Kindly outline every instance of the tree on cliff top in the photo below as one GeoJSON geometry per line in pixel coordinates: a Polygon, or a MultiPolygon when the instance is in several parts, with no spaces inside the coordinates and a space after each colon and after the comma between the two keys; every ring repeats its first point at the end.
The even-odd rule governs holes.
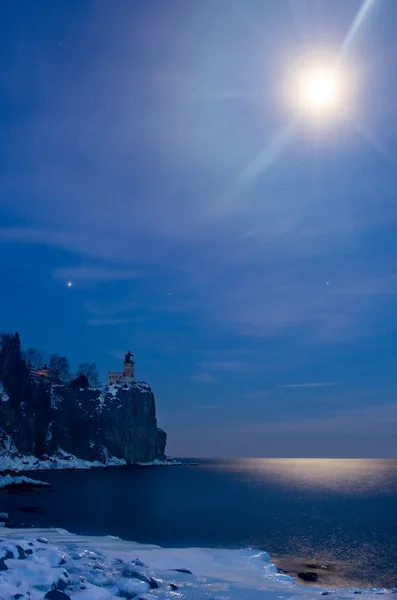
{"type": "Polygon", "coordinates": [[[90,386],[95,387],[100,386],[100,379],[97,366],[95,363],[90,363],[86,362],[79,365],[76,372],[76,377],[84,376],[87,377],[90,386]]]}
{"type": "Polygon", "coordinates": [[[68,359],[65,357],[57,354],[53,354],[49,357],[48,366],[50,370],[51,370],[56,378],[62,381],[70,380],[70,368],[68,359]]]}
{"type": "Polygon", "coordinates": [[[46,361],[46,356],[44,351],[35,347],[31,347],[23,351],[23,357],[26,362],[35,370],[43,367],[46,361]]]}
{"type": "Polygon", "coordinates": [[[29,383],[29,373],[22,356],[20,339],[18,333],[13,334],[6,334],[4,333],[0,335],[0,379],[3,383],[6,391],[11,400],[12,409],[18,409],[22,400],[26,400],[25,395],[27,391],[29,383]]]}

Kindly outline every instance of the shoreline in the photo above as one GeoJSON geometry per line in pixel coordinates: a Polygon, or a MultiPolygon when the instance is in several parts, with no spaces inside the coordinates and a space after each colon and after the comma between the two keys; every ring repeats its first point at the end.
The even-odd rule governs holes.
{"type": "MultiPolygon", "coordinates": [[[[32,524],[28,516],[27,521],[21,522],[18,512],[18,503],[12,500],[7,508],[9,513],[0,513],[5,522],[1,523],[2,531],[1,539],[15,540],[20,538],[43,537],[51,536],[56,543],[59,538],[73,543],[77,540],[89,540],[90,544],[102,543],[110,539],[117,540],[116,548],[130,547],[135,550],[152,548],[170,557],[176,555],[183,565],[186,556],[190,556],[192,552],[207,554],[221,554],[232,557],[241,553],[255,559],[262,556],[265,563],[261,577],[263,578],[262,585],[277,582],[284,584],[294,585],[294,593],[303,593],[331,595],[338,590],[344,594],[359,594],[366,595],[374,593],[375,588],[364,587],[362,583],[348,574],[348,563],[336,562],[322,562],[311,558],[294,556],[282,554],[271,554],[264,549],[250,548],[231,549],[225,548],[198,547],[192,548],[191,546],[174,548],[136,542],[110,535],[91,535],[72,533],[62,528],[41,526],[32,524]],[[309,578],[299,577],[298,573],[312,574],[309,578]]],[[[13,497],[24,496],[31,491],[26,486],[37,488],[37,484],[44,486],[46,482],[37,481],[17,476],[13,479],[21,480],[22,486],[14,485],[12,489],[3,488],[3,493],[13,497]]],[[[376,588],[376,594],[385,593],[386,588],[376,588]]],[[[7,485],[13,478],[7,475],[7,485]]],[[[2,580],[0,575],[0,598],[2,580]]],[[[387,593],[391,592],[394,588],[388,588],[387,593]]],[[[222,574],[223,565],[218,573],[222,574]]],[[[82,548],[83,553],[88,549],[82,548]]],[[[217,574],[212,570],[212,575],[217,574]]],[[[272,600],[277,600],[278,596],[272,600]]]]}
{"type": "MultiPolygon", "coordinates": [[[[32,581],[41,590],[44,585],[50,586],[55,575],[61,579],[64,592],[73,600],[109,599],[119,597],[120,590],[133,589],[137,592],[137,599],[173,598],[203,600],[210,598],[237,600],[261,600],[265,592],[267,600],[276,600],[286,594],[306,600],[310,596],[332,595],[352,600],[357,592],[355,588],[348,588],[298,585],[291,576],[279,573],[271,557],[264,551],[248,549],[233,550],[205,548],[166,548],[155,545],[135,543],[112,536],[84,536],[71,533],[63,529],[50,528],[10,529],[3,528],[0,545],[11,548],[14,556],[18,547],[23,549],[23,560],[4,559],[8,568],[0,577],[0,594],[8,589],[3,587],[5,581],[11,584],[20,581],[22,571],[33,577],[29,565],[38,565],[32,557],[36,552],[40,558],[40,577],[36,573],[32,581]]],[[[360,589],[359,593],[369,600],[377,599],[380,594],[389,594],[392,590],[378,589],[360,589]]],[[[26,579],[25,586],[32,586],[31,582],[26,579]]]]}
{"type": "Polygon", "coordinates": [[[369,587],[363,587],[362,582],[349,574],[349,564],[341,561],[321,561],[307,557],[301,557],[282,554],[271,554],[271,559],[277,567],[279,573],[288,575],[294,578],[295,582],[300,586],[312,588],[329,588],[366,590],[369,587]]]}
{"type": "MultiPolygon", "coordinates": [[[[336,590],[354,590],[354,594],[366,594],[371,592],[375,589],[368,577],[360,580],[360,569],[353,563],[324,560],[314,554],[310,556],[279,554],[268,554],[265,542],[263,546],[254,548],[240,545],[226,547],[218,546],[213,547],[201,546],[198,550],[212,552],[222,551],[234,553],[238,547],[240,552],[262,553],[269,557],[269,562],[274,568],[274,572],[279,577],[292,580],[296,585],[300,589],[318,594],[322,593],[331,594],[336,590]],[[315,578],[306,580],[299,577],[298,573],[314,574],[315,578]]],[[[36,528],[54,527],[60,522],[59,514],[50,509],[48,503],[53,506],[52,497],[47,502],[47,509],[52,515],[50,521],[44,517],[33,517],[33,513],[40,515],[40,509],[35,506],[19,506],[24,495],[23,503],[25,503],[26,493],[31,490],[24,488],[10,490],[4,497],[4,509],[8,511],[13,522],[10,529],[6,526],[3,530],[4,537],[10,537],[14,535],[12,531],[24,531],[27,537],[36,528]],[[31,515],[18,513],[17,512],[22,511],[31,515]],[[32,520],[35,525],[31,526],[32,520]]],[[[155,466],[174,466],[175,462],[163,464],[154,464],[112,466],[111,470],[129,470],[151,468],[155,466]]],[[[67,534],[77,537],[94,537],[99,540],[115,531],[112,527],[102,528],[97,526],[95,536],[90,536],[86,534],[67,534]]],[[[162,549],[172,552],[179,550],[182,557],[184,552],[189,553],[192,549],[191,545],[177,548],[169,548],[168,544],[173,544],[172,536],[167,539],[162,549]]],[[[126,532],[125,528],[119,528],[118,535],[122,536],[127,533],[128,538],[134,537],[135,527],[126,532]]],[[[73,530],[79,521],[71,521],[60,526],[73,530]]],[[[378,587],[383,584],[379,581],[377,590],[397,591],[395,587],[378,587]]],[[[60,469],[42,470],[40,477],[46,478],[42,473],[57,473],[60,469]]],[[[19,474],[13,473],[6,478],[26,479],[19,474]]],[[[121,543],[136,544],[127,540],[119,538],[121,543]]],[[[190,462],[178,462],[183,466],[190,466],[190,462]]],[[[37,470],[29,476],[34,478],[40,472],[37,470]]],[[[156,531],[152,536],[145,536],[149,539],[156,539],[156,531]]],[[[28,480],[27,484],[34,483],[34,480],[28,480]]],[[[69,471],[81,469],[61,469],[69,471]]],[[[39,496],[44,494],[38,491],[39,496]]],[[[31,504],[27,500],[26,504],[31,504]]],[[[365,574],[365,570],[361,571],[365,574]]]]}

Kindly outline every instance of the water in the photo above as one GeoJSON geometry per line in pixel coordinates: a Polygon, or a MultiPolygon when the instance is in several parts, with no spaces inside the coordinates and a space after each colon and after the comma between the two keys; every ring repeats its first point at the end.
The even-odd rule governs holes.
{"type": "Polygon", "coordinates": [[[397,587],[397,460],[310,460],[234,459],[230,460],[199,460],[199,467],[142,468],[138,469],[114,468],[85,471],[41,472],[40,477],[54,486],[54,492],[42,491],[25,494],[1,494],[0,510],[8,510],[14,519],[45,527],[60,527],[85,535],[116,535],[125,539],[171,547],[189,547],[193,546],[231,548],[253,547],[267,550],[280,561],[280,556],[300,559],[304,562],[331,563],[337,569],[342,583],[348,585],[397,587]]]}

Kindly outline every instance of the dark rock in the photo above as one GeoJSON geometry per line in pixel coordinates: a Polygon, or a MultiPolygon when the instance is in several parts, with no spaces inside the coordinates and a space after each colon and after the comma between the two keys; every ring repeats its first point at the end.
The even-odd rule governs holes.
{"type": "Polygon", "coordinates": [[[15,594],[12,596],[13,600],[20,600],[18,599],[23,598],[23,595],[18,593],[16,594],[15,594]]]}
{"type": "MultiPolygon", "coordinates": [[[[10,436],[18,451],[22,455],[33,455],[39,458],[56,456],[59,448],[82,459],[92,461],[104,461],[109,454],[126,460],[127,464],[151,462],[155,459],[165,459],[166,432],[157,429],[155,398],[149,386],[143,383],[138,383],[116,389],[114,394],[106,393],[106,389],[93,389],[85,386],[86,381],[75,380],[71,386],[42,381],[43,378],[33,378],[26,387],[29,398],[22,400],[28,409],[22,415],[19,406],[21,399],[17,397],[14,388],[20,390],[22,385],[14,386],[3,380],[1,371],[0,378],[11,401],[0,403],[0,448],[5,447],[10,436]]],[[[24,491],[35,488],[24,485],[24,491]]],[[[64,460],[68,455],[60,455],[64,460]]]]}
{"type": "Polygon", "coordinates": [[[155,451],[155,458],[159,460],[163,460],[163,462],[166,458],[165,453],[166,444],[167,440],[167,436],[166,432],[159,428],[157,428],[156,438],[155,451]]]}
{"type": "Polygon", "coordinates": [[[333,567],[329,565],[313,564],[306,564],[305,566],[310,569],[327,570],[333,570],[333,567]]]}
{"type": "Polygon", "coordinates": [[[188,574],[192,574],[192,572],[191,571],[187,569],[182,568],[180,569],[171,569],[176,572],[188,574]]]}
{"type": "Polygon", "coordinates": [[[33,514],[40,514],[44,511],[38,506],[20,506],[22,507],[18,507],[18,509],[19,511],[28,513],[33,514]]]}
{"type": "Polygon", "coordinates": [[[318,580],[318,576],[317,573],[313,572],[300,572],[297,574],[299,578],[305,581],[314,582],[318,580]]]}
{"type": "Polygon", "coordinates": [[[89,383],[88,379],[85,375],[81,375],[76,378],[70,382],[69,387],[73,389],[82,388],[89,388],[89,383]]]}
{"type": "Polygon", "coordinates": [[[29,542],[29,546],[34,546],[34,543],[33,542],[29,542]]]}
{"type": "Polygon", "coordinates": [[[16,546],[18,553],[18,558],[19,560],[23,560],[26,559],[26,554],[23,548],[19,545],[16,546]]]}
{"type": "Polygon", "coordinates": [[[0,571],[4,571],[8,570],[8,566],[5,563],[3,558],[1,558],[0,561],[0,571]]]}
{"type": "Polygon", "coordinates": [[[320,595],[329,595],[329,591],[324,591],[320,593],[322,594],[320,595]]]}
{"type": "Polygon", "coordinates": [[[67,584],[64,579],[59,579],[57,583],[56,588],[58,590],[63,591],[67,588],[67,584]]]}
{"type": "Polygon", "coordinates": [[[31,555],[33,554],[33,550],[31,549],[26,549],[25,552],[26,555],[31,555]]]}
{"type": "Polygon", "coordinates": [[[135,559],[130,562],[136,566],[142,567],[146,567],[146,565],[139,559],[135,559]]]}
{"type": "Polygon", "coordinates": [[[32,491],[38,488],[49,488],[53,487],[49,484],[44,482],[24,482],[16,483],[14,482],[10,484],[3,487],[2,489],[11,493],[16,493],[23,492],[23,493],[32,491]]]}
{"type": "Polygon", "coordinates": [[[14,559],[14,555],[12,551],[8,549],[7,548],[5,554],[1,557],[3,560],[14,559]]]}
{"type": "Polygon", "coordinates": [[[178,590],[178,586],[174,585],[176,584],[170,583],[169,585],[172,591],[173,590],[175,591],[178,590]]]}
{"type": "Polygon", "coordinates": [[[123,577],[133,578],[146,583],[149,585],[150,589],[156,589],[160,586],[152,577],[148,577],[136,570],[134,567],[139,566],[144,566],[142,562],[137,560],[130,563],[124,564],[122,574],[123,572],[123,577]]]}
{"type": "Polygon", "coordinates": [[[151,589],[158,589],[159,587],[159,585],[151,576],[148,581],[149,581],[150,590],[151,589]]]}
{"type": "Polygon", "coordinates": [[[55,590],[48,591],[44,597],[44,599],[49,600],[71,600],[70,596],[69,596],[63,592],[55,589],[55,590]]]}
{"type": "Polygon", "coordinates": [[[149,584],[149,578],[144,575],[136,570],[134,568],[131,564],[125,564],[122,571],[123,577],[133,578],[144,582],[148,584],[149,584]]]}

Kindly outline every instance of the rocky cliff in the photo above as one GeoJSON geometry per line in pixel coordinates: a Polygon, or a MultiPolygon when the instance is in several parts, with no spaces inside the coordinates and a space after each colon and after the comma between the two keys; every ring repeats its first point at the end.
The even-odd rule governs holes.
{"type": "Polygon", "coordinates": [[[122,458],[129,464],[165,459],[166,433],[158,429],[155,411],[155,398],[149,386],[145,383],[139,383],[94,389],[90,388],[74,388],[64,385],[52,385],[36,378],[29,381],[22,401],[18,403],[8,394],[7,385],[0,384],[0,426],[3,431],[3,445],[12,445],[21,455],[33,455],[40,459],[55,455],[61,451],[71,454],[83,460],[104,462],[110,457],[122,458]]]}
{"type": "Polygon", "coordinates": [[[126,385],[107,387],[100,389],[73,389],[63,386],[53,386],[51,393],[51,416],[47,430],[47,454],[53,454],[58,447],[85,460],[100,460],[106,458],[106,454],[124,459],[129,463],[144,462],[151,462],[156,459],[164,459],[166,437],[162,431],[158,430],[155,412],[155,398],[149,386],[144,382],[126,385]]]}

